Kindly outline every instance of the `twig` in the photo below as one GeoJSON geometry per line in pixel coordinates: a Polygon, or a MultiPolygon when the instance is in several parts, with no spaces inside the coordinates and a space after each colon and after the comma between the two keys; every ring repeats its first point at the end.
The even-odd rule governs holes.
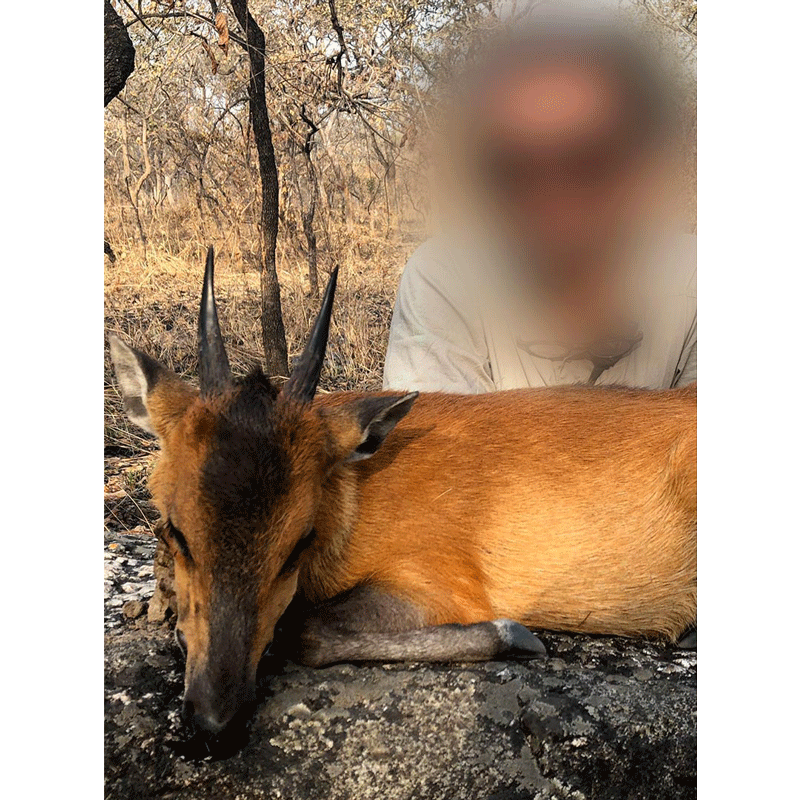
{"type": "Polygon", "coordinates": [[[136,18],[154,37],[154,38],[158,39],[158,34],[150,28],[144,20],[142,16],[135,10],[127,0],[122,0],[122,1],[136,18]]]}

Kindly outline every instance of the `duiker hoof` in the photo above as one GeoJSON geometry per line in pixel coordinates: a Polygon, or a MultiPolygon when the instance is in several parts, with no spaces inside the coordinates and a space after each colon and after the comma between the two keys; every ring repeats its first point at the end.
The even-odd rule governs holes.
{"type": "Polygon", "coordinates": [[[500,654],[522,657],[539,657],[547,655],[546,648],[539,638],[523,625],[515,621],[507,619],[500,619],[493,622],[503,644],[500,654]]]}

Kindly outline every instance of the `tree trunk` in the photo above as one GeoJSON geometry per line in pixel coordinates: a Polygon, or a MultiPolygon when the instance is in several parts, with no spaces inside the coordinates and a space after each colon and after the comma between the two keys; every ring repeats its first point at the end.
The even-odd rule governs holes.
{"type": "Polygon", "coordinates": [[[127,79],[134,69],[135,51],[131,40],[123,21],[112,6],[109,0],[105,0],[104,5],[104,102],[105,106],[123,89],[127,79]]]}
{"type": "Polygon", "coordinates": [[[231,0],[231,5],[238,22],[246,37],[250,68],[248,91],[253,132],[258,155],[262,200],[260,223],[261,326],[266,370],[272,376],[287,376],[289,371],[286,339],[281,307],[280,290],[276,269],[276,247],[278,228],[278,207],[279,195],[278,176],[265,93],[265,39],[262,31],[248,10],[247,0],[231,0]]]}
{"type": "MultiPolygon", "coordinates": [[[[109,0],[105,0],[104,5],[104,106],[108,105],[111,100],[123,89],[127,79],[134,69],[135,57],[135,50],[123,21],[111,4],[109,0]]],[[[104,251],[109,256],[111,263],[115,263],[116,257],[108,241],[104,240],[104,251]]],[[[137,219],[141,232],[141,225],[138,219],[138,209],[136,209],[137,219]]]]}

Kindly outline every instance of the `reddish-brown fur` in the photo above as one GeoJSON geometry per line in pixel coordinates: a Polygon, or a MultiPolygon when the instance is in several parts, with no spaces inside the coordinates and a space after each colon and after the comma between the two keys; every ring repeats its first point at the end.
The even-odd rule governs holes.
{"type": "MultiPolygon", "coordinates": [[[[467,623],[507,616],[535,628],[676,638],[696,617],[696,387],[660,392],[577,388],[515,391],[468,397],[439,394],[420,395],[412,410],[370,460],[337,466],[326,481],[316,524],[319,539],[302,566],[299,589],[318,602],[364,582],[383,586],[423,608],[428,624],[467,623]]],[[[329,413],[345,406],[358,395],[344,393],[318,397],[314,406],[329,413]]]]}
{"type": "MultiPolygon", "coordinates": [[[[534,628],[628,635],[662,635],[674,640],[696,617],[696,387],[681,390],[653,391],[575,388],[512,391],[476,396],[423,394],[373,457],[350,465],[340,460],[358,444],[362,432],[350,410],[365,394],[349,393],[322,395],[298,415],[290,414],[293,486],[269,525],[270,562],[257,565],[264,572],[259,641],[252,657],[257,659],[294,588],[272,583],[280,562],[275,553],[289,554],[310,515],[318,538],[302,560],[297,589],[311,602],[321,602],[363,583],[381,587],[419,607],[427,624],[468,623],[508,616],[534,628]]],[[[148,398],[148,408],[162,439],[162,457],[151,479],[152,493],[163,514],[177,519],[189,537],[194,558],[203,564],[206,524],[199,479],[214,421],[227,400],[205,401],[180,381],[164,380],[148,398]]],[[[198,627],[194,639],[200,656],[207,626],[190,610],[208,610],[208,571],[196,568],[187,576],[178,556],[178,586],[184,588],[185,627],[198,627]]]]}
{"type": "MultiPolygon", "coordinates": [[[[476,396],[423,394],[372,459],[336,465],[324,481],[314,524],[319,538],[303,561],[298,588],[309,600],[320,602],[363,583],[382,586],[420,606],[428,624],[463,623],[507,617],[536,628],[630,635],[663,635],[675,639],[695,618],[696,608],[696,388],[660,392],[577,388],[515,391],[476,396]]],[[[197,398],[167,384],[148,405],[173,422],[164,436],[164,452],[150,484],[163,513],[183,514],[186,530],[203,530],[203,519],[185,519],[203,507],[196,480],[205,456],[204,435],[213,423],[213,411],[197,398]],[[184,409],[183,416],[162,394],[184,409]]],[[[320,396],[298,424],[296,484],[281,518],[314,500],[308,496],[319,468],[319,442],[345,452],[358,443],[359,433],[348,414],[336,415],[363,394],[341,393],[320,396]]],[[[203,546],[194,536],[193,551],[203,546]]],[[[279,548],[289,553],[291,541],[279,548]]]]}

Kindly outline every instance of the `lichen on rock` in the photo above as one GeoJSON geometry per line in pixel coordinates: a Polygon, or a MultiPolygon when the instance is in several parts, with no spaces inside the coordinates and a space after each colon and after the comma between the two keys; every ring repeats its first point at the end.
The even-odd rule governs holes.
{"type": "Polygon", "coordinates": [[[344,664],[317,670],[291,665],[265,681],[247,744],[230,759],[188,761],[172,745],[182,737],[179,715],[183,664],[167,623],[149,624],[144,616],[126,618],[121,605],[155,588],[154,578],[138,574],[142,563],[156,555],[154,537],[111,534],[107,538],[106,631],[106,798],[296,798],[300,800],[409,800],[418,798],[515,800],[525,798],[651,799],[696,797],[696,655],[654,643],[603,637],[541,634],[551,656],[537,661],[470,664],[344,664]]]}

